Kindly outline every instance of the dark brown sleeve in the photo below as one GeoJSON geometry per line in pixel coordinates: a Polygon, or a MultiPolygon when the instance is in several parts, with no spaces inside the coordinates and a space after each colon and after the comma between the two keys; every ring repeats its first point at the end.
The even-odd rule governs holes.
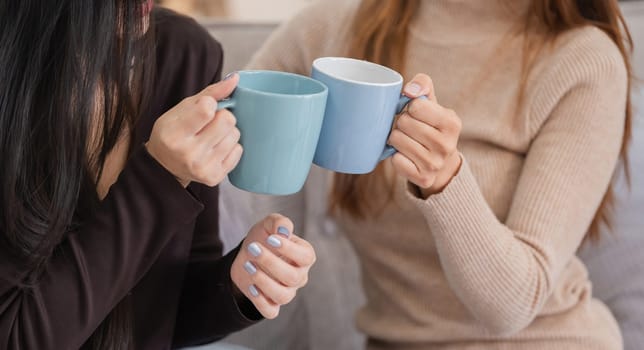
{"type": "Polygon", "coordinates": [[[234,286],[230,276],[231,266],[238,252],[239,247],[230,252],[222,258],[222,244],[219,237],[218,222],[218,189],[195,184],[190,187],[205,206],[205,210],[197,217],[189,261],[184,281],[178,310],[173,343],[174,347],[181,347],[199,345],[215,341],[258,322],[263,318],[250,301],[241,294],[239,300],[235,299],[233,291],[234,286]]]}
{"type": "Polygon", "coordinates": [[[0,349],[75,349],[80,347],[108,314],[145,274],[169,240],[182,227],[194,221],[199,213],[203,210],[203,206],[140,146],[132,155],[125,168],[91,220],[64,240],[47,263],[44,272],[34,284],[24,286],[25,277],[29,274],[20,263],[7,258],[7,251],[0,251],[0,349]]]}
{"type": "Polygon", "coordinates": [[[197,217],[189,261],[183,285],[177,316],[173,345],[179,347],[199,345],[215,341],[258,322],[263,318],[249,300],[239,293],[240,299],[235,299],[233,291],[234,287],[230,275],[231,266],[238,252],[239,246],[222,258],[222,245],[218,232],[218,190],[201,185],[191,185],[192,190],[204,205],[206,209],[197,217]]]}
{"type": "Polygon", "coordinates": [[[179,307],[173,342],[173,347],[179,347],[201,345],[218,340],[232,333],[257,323],[262,317],[249,300],[242,296],[241,300],[237,301],[232,290],[233,286],[230,276],[230,269],[233,261],[237,254],[238,248],[221,259],[216,259],[214,254],[209,254],[210,258],[195,259],[191,261],[185,277],[186,281],[182,291],[182,296],[179,307]]]}

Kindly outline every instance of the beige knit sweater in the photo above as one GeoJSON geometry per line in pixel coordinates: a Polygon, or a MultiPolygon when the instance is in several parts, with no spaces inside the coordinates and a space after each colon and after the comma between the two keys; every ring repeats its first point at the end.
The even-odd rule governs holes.
{"type": "MultiPolygon", "coordinates": [[[[459,148],[465,163],[443,193],[421,200],[408,193],[405,180],[398,179],[396,199],[377,220],[357,221],[343,214],[337,220],[350,239],[361,261],[367,303],[357,314],[358,327],[369,336],[369,349],[621,349],[620,330],[606,306],[591,297],[591,286],[584,266],[575,254],[597,209],[616,166],[623,131],[627,75],[618,49],[605,34],[592,26],[564,33],[553,48],[542,55],[529,78],[523,105],[516,107],[520,81],[522,37],[509,35],[530,0],[514,0],[510,8],[498,0],[424,0],[411,28],[406,77],[422,71],[432,76],[440,104],[455,110],[464,122],[459,148]]],[[[319,56],[346,55],[346,45],[356,1],[323,1],[314,4],[293,20],[280,28],[253,60],[252,67],[309,74],[311,62],[319,56]]]]}

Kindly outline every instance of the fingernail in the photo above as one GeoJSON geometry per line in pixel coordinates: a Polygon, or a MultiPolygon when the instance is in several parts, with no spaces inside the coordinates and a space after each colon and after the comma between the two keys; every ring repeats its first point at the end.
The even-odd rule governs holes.
{"type": "Polygon", "coordinates": [[[231,79],[236,73],[237,72],[232,72],[228,74],[224,77],[223,81],[225,81],[231,79]]]}
{"type": "Polygon", "coordinates": [[[248,250],[252,256],[253,255],[255,257],[259,257],[260,254],[261,256],[262,250],[258,244],[256,243],[252,243],[248,246],[248,250]]]}
{"type": "Polygon", "coordinates": [[[249,286],[249,290],[250,294],[254,297],[258,297],[259,296],[259,292],[255,285],[251,285],[249,286]]]}
{"type": "Polygon", "coordinates": [[[405,88],[405,92],[411,95],[416,96],[420,94],[421,92],[421,86],[416,83],[412,82],[412,83],[407,84],[405,88]]]}
{"type": "Polygon", "coordinates": [[[270,245],[275,248],[279,248],[282,246],[282,242],[274,235],[272,235],[268,237],[267,242],[270,245]]]}
{"type": "Polygon", "coordinates": [[[289,231],[286,227],[280,226],[277,231],[280,234],[288,238],[290,236],[290,232],[289,231]]]}
{"type": "Polygon", "coordinates": [[[257,274],[257,269],[253,263],[249,261],[246,261],[243,266],[246,271],[251,275],[254,275],[256,272],[257,274]]]}

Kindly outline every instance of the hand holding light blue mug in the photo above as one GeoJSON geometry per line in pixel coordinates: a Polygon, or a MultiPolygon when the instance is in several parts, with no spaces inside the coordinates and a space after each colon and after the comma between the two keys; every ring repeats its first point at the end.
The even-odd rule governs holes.
{"type": "Polygon", "coordinates": [[[394,118],[410,102],[409,98],[401,94],[403,79],[401,75],[392,69],[367,61],[336,57],[324,57],[314,60],[312,71],[312,78],[324,83],[328,88],[327,106],[314,160],[315,165],[338,172],[353,174],[364,174],[373,171],[379,162],[395,154],[396,150],[386,144],[393,125],[394,118]]]}
{"type": "Polygon", "coordinates": [[[243,147],[244,152],[238,165],[228,176],[231,183],[240,189],[261,194],[286,195],[298,192],[302,187],[310,170],[317,144],[325,111],[328,90],[322,83],[307,77],[295,74],[272,71],[241,71],[238,85],[232,96],[218,104],[218,109],[229,108],[234,114],[241,134],[240,143],[243,147]]]}

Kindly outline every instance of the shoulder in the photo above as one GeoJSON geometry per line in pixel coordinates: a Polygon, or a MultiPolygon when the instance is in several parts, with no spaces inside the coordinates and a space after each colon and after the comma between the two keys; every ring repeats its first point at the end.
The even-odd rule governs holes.
{"type": "Polygon", "coordinates": [[[350,29],[360,0],[316,0],[309,4],[294,16],[277,28],[252,59],[250,66],[255,68],[272,69],[280,69],[292,71],[302,74],[308,73],[309,66],[313,59],[320,56],[346,55],[346,47],[349,41],[350,29]]]}
{"type": "Polygon", "coordinates": [[[628,85],[629,77],[624,58],[619,48],[609,36],[599,28],[592,26],[587,26],[567,31],[559,36],[552,44],[545,47],[532,68],[526,92],[526,96],[530,101],[532,108],[531,114],[537,116],[537,125],[560,103],[565,96],[574,96],[599,103],[598,96],[610,97],[611,101],[603,101],[603,103],[622,103],[628,92],[628,85]]]}
{"type": "Polygon", "coordinates": [[[574,62],[580,65],[586,69],[595,72],[613,72],[622,70],[625,71],[625,64],[624,59],[620,50],[616,43],[605,32],[598,28],[593,26],[587,26],[580,28],[571,30],[561,36],[557,46],[556,44],[557,56],[566,62],[570,63],[574,62]]]}
{"type": "Polygon", "coordinates": [[[154,27],[155,55],[155,65],[154,88],[151,99],[152,115],[159,116],[184,98],[193,95],[212,83],[220,79],[223,65],[223,51],[221,45],[200,25],[193,19],[162,8],[157,8],[153,11],[154,27]]]}
{"type": "Polygon", "coordinates": [[[223,62],[223,52],[221,44],[212,37],[205,28],[200,25],[193,19],[165,9],[160,8],[154,10],[154,20],[157,67],[157,76],[161,79],[168,77],[176,79],[186,79],[198,86],[190,90],[199,89],[218,79],[223,62]]]}
{"type": "Polygon", "coordinates": [[[153,11],[156,41],[159,48],[166,47],[170,48],[176,51],[186,50],[190,52],[222,53],[221,45],[209,34],[207,30],[190,17],[184,16],[163,8],[158,8],[153,11]]]}
{"type": "Polygon", "coordinates": [[[567,82],[569,86],[584,82],[598,84],[612,83],[625,85],[628,78],[624,57],[616,43],[602,30],[593,26],[586,26],[570,30],[560,35],[546,54],[543,64],[542,71],[550,78],[558,77],[557,80],[567,82]]]}

